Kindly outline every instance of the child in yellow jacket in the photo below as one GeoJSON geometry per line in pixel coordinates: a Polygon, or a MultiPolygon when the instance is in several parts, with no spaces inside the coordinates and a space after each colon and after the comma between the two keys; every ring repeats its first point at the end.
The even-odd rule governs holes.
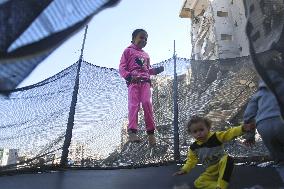
{"type": "Polygon", "coordinates": [[[251,131],[255,129],[255,124],[245,124],[241,126],[231,128],[225,131],[215,132],[210,131],[211,126],[211,122],[209,119],[197,116],[195,116],[188,122],[187,127],[188,131],[196,140],[190,147],[188,154],[187,160],[184,166],[178,172],[174,173],[174,176],[178,175],[182,175],[187,173],[197,165],[198,161],[206,168],[205,172],[200,175],[194,183],[196,188],[209,189],[227,189],[234,166],[233,159],[225,153],[223,143],[231,140],[241,135],[245,132],[251,131]]]}

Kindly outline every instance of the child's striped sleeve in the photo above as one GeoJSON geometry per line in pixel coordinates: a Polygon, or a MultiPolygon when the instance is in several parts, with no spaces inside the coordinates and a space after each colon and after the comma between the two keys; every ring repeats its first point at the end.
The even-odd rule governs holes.
{"type": "Polygon", "coordinates": [[[184,165],[181,170],[187,173],[191,171],[190,170],[194,168],[196,165],[198,161],[198,158],[196,154],[190,149],[189,150],[186,163],[184,165]]]}
{"type": "Polygon", "coordinates": [[[242,127],[243,126],[236,126],[238,127],[233,127],[225,131],[222,131],[216,132],[216,135],[219,141],[222,142],[226,142],[231,140],[237,137],[242,135],[243,134],[242,127]]]}

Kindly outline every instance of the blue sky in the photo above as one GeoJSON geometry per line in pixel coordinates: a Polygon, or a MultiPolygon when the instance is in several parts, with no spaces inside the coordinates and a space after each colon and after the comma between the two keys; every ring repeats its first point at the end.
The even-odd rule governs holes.
{"type": "MultiPolygon", "coordinates": [[[[191,50],[190,37],[190,20],[186,18],[180,18],[179,15],[183,0],[123,0],[115,7],[104,10],[94,17],[89,25],[84,54],[84,60],[99,66],[118,68],[121,55],[124,49],[130,44],[132,31],[137,28],[144,28],[148,33],[148,44],[144,49],[150,56],[151,60],[151,64],[158,63],[173,56],[173,41],[176,40],[176,52],[179,57],[189,58],[191,50]]],[[[27,79],[22,82],[19,87],[30,85],[41,81],[53,75],[70,66],[78,60],[80,53],[84,30],[83,29],[72,37],[62,45],[51,55],[38,66],[27,79]]]]}

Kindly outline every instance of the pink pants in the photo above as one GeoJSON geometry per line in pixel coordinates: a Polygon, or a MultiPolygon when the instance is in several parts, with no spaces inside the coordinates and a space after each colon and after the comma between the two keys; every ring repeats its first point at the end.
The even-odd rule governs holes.
{"type": "Polygon", "coordinates": [[[138,114],[140,107],[140,103],[142,103],[142,107],[144,112],[144,118],[146,126],[146,129],[148,134],[153,133],[155,129],[155,125],[154,121],[152,104],[151,99],[150,83],[146,82],[142,82],[144,83],[134,83],[128,86],[128,110],[129,112],[128,117],[129,121],[128,130],[135,132],[137,131],[138,118],[138,114]]]}

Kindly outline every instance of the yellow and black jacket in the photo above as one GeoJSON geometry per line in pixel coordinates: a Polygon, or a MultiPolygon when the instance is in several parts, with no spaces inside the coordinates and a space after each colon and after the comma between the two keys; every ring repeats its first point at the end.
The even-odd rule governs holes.
{"type": "Polygon", "coordinates": [[[193,168],[195,167],[199,160],[199,162],[206,168],[219,162],[221,158],[225,155],[227,155],[224,150],[223,143],[231,140],[243,134],[242,127],[243,126],[237,126],[239,127],[234,127],[229,129],[225,131],[215,132],[209,132],[206,142],[195,141],[190,147],[185,165],[182,168],[183,171],[188,172],[193,168]]]}

